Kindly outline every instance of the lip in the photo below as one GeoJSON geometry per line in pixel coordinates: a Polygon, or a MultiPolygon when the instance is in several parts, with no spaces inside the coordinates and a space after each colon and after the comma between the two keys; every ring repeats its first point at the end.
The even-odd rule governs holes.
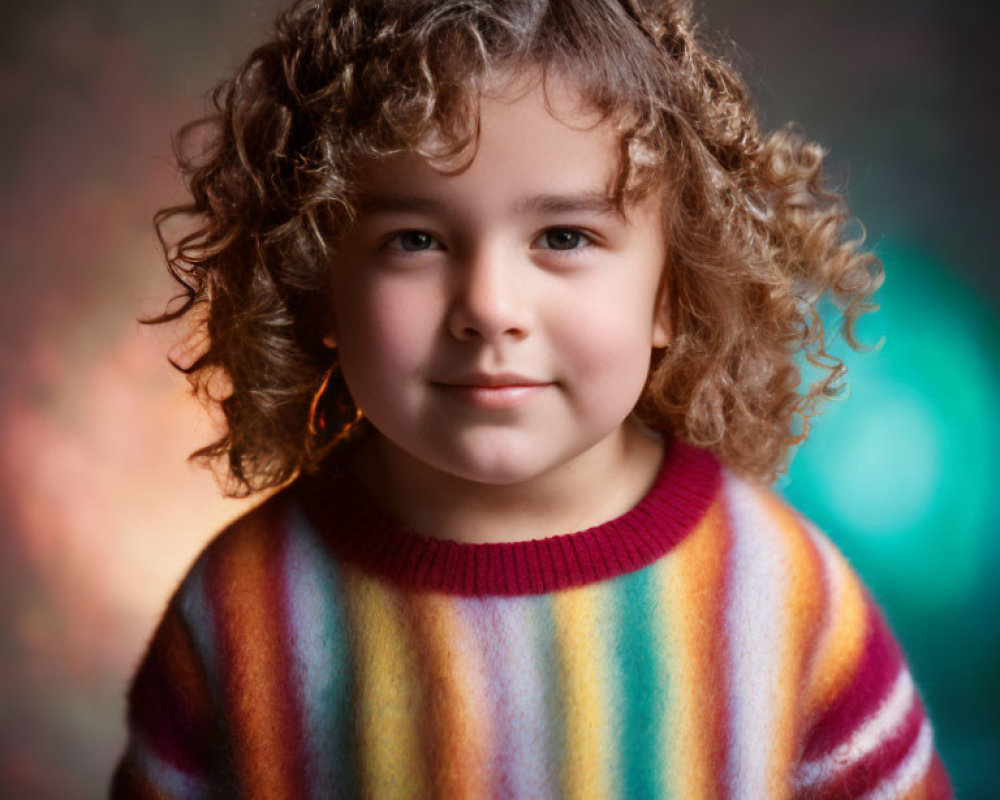
{"type": "Polygon", "coordinates": [[[449,380],[436,382],[432,384],[469,407],[491,410],[502,410],[515,409],[523,405],[552,385],[552,381],[543,381],[515,373],[476,373],[449,380]]]}
{"type": "Polygon", "coordinates": [[[534,379],[520,374],[507,372],[503,373],[491,373],[477,372],[451,380],[438,382],[438,385],[458,387],[495,388],[542,386],[547,385],[551,382],[534,379]]]}

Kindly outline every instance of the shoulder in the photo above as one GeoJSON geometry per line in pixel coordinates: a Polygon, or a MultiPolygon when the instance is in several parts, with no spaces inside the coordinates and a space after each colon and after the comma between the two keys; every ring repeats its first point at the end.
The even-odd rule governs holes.
{"type": "Polygon", "coordinates": [[[314,479],[301,478],[276,492],[233,521],[211,538],[194,560],[171,600],[171,607],[194,629],[214,638],[220,635],[220,625],[242,620],[249,624],[258,612],[293,607],[303,586],[332,580],[328,575],[337,568],[327,532],[319,530],[311,505],[316,488],[314,479]]]}
{"type": "Polygon", "coordinates": [[[856,575],[838,549],[824,533],[772,489],[751,482],[724,469],[717,502],[731,540],[732,569],[735,577],[757,578],[749,588],[766,584],[772,589],[781,589],[787,605],[817,604],[816,613],[823,614],[821,594],[830,593],[833,601],[849,600],[862,589],[856,575]]]}
{"type": "Polygon", "coordinates": [[[877,657],[887,667],[879,682],[891,681],[902,659],[880,611],[862,581],[830,539],[811,522],[770,489],[753,484],[726,472],[720,497],[731,538],[730,578],[731,618],[735,638],[747,638],[747,646],[768,638],[785,653],[787,675],[794,678],[802,711],[807,718],[827,707],[850,685],[857,683],[851,694],[864,689],[864,681],[857,678],[866,653],[882,652],[891,658],[877,657]]]}
{"type": "Polygon", "coordinates": [[[823,704],[833,687],[841,684],[854,669],[873,632],[888,635],[880,611],[863,582],[830,538],[774,491],[725,472],[720,497],[732,542],[730,568],[735,598],[743,594],[747,617],[769,608],[784,636],[800,651],[806,685],[813,702],[823,704]]]}
{"type": "Polygon", "coordinates": [[[730,532],[734,571],[755,574],[774,582],[771,587],[787,589],[786,600],[789,605],[812,605],[817,615],[828,617],[832,607],[856,618],[863,613],[863,606],[870,598],[858,575],[829,536],[772,489],[746,480],[724,469],[722,482],[717,500],[730,532]]]}
{"type": "Polygon", "coordinates": [[[855,797],[878,786],[887,796],[898,797],[914,786],[923,786],[932,797],[949,797],[948,783],[933,749],[931,728],[903,652],[873,596],[839,550],[823,532],[772,491],[725,472],[719,499],[731,537],[731,634],[736,650],[750,656],[763,651],[757,665],[771,664],[783,677],[783,692],[788,692],[788,717],[794,736],[795,783],[799,792],[818,797],[855,797]]]}

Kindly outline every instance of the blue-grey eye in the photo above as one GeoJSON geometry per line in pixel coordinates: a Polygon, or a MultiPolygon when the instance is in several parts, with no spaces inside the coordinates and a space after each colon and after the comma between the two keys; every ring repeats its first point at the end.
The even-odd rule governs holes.
{"type": "Polygon", "coordinates": [[[577,248],[588,241],[587,237],[580,231],[570,228],[553,228],[546,231],[542,236],[547,248],[555,250],[572,250],[577,248]]]}
{"type": "Polygon", "coordinates": [[[399,244],[400,249],[407,251],[419,251],[432,249],[435,243],[434,237],[427,232],[414,230],[402,233],[395,237],[399,244]]]}

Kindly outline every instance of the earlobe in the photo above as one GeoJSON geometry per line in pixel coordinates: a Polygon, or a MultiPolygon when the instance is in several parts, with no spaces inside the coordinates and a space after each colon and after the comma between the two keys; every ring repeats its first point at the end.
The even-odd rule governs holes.
{"type": "Polygon", "coordinates": [[[672,338],[668,315],[664,312],[660,312],[654,321],[652,333],[651,342],[653,348],[664,348],[668,346],[672,338]]]}
{"type": "Polygon", "coordinates": [[[331,331],[324,335],[322,339],[322,342],[324,346],[330,349],[336,349],[336,339],[334,333],[331,331]]]}

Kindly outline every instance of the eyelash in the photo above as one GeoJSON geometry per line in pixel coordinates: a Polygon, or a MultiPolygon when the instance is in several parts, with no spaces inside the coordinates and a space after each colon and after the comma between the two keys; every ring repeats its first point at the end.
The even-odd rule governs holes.
{"type": "MultiPolygon", "coordinates": [[[[555,233],[568,233],[578,237],[576,247],[563,248],[553,247],[541,247],[536,249],[549,250],[558,253],[573,253],[593,245],[595,241],[593,237],[583,231],[573,227],[558,226],[545,229],[532,243],[533,247],[538,241],[555,233]]],[[[433,235],[419,229],[396,232],[385,241],[383,247],[407,253],[414,253],[425,252],[443,248],[434,248],[430,247],[408,250],[401,246],[404,237],[417,235],[426,236],[433,242],[440,244],[433,235]],[[393,246],[393,243],[400,243],[400,246],[393,246]]]]}

